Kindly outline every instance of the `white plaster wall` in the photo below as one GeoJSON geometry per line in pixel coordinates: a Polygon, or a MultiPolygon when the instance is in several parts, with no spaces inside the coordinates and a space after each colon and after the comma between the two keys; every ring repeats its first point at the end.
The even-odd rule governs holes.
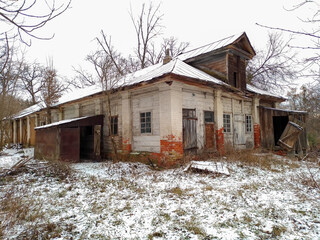
{"type": "Polygon", "coordinates": [[[192,86],[189,86],[185,84],[183,87],[182,91],[182,95],[183,99],[182,104],[183,108],[188,109],[196,109],[197,123],[197,145],[198,149],[203,149],[204,147],[205,141],[204,143],[205,137],[205,130],[204,115],[204,111],[214,111],[214,98],[213,93],[210,88],[210,90],[205,89],[192,86]]]}
{"type": "Polygon", "coordinates": [[[69,106],[65,106],[63,109],[64,120],[65,119],[71,119],[79,116],[76,116],[75,106],[73,105],[67,105],[69,106]]]}
{"type": "Polygon", "coordinates": [[[154,88],[150,89],[146,88],[144,90],[135,92],[131,97],[132,115],[132,133],[133,137],[132,150],[137,151],[160,152],[160,127],[159,104],[159,90],[154,88]],[[141,133],[140,128],[140,112],[151,112],[152,121],[151,119],[152,128],[151,133],[141,133]]]}
{"type": "Polygon", "coordinates": [[[83,102],[82,102],[79,107],[80,107],[79,112],[80,110],[80,117],[89,116],[94,116],[95,114],[95,104],[94,100],[89,101],[83,102]]]}
{"type": "MultiPolygon", "coordinates": [[[[226,114],[230,114],[231,118],[231,133],[224,133],[224,140],[226,145],[234,145],[234,123],[233,125],[234,118],[234,114],[243,114],[244,118],[244,123],[242,124],[246,124],[245,121],[245,116],[247,115],[251,115],[252,117],[252,103],[251,101],[247,101],[236,99],[234,99],[230,97],[224,97],[222,98],[224,113],[226,114]]],[[[247,132],[245,127],[245,146],[239,146],[237,147],[244,148],[251,148],[255,145],[254,144],[253,125],[252,128],[252,132],[247,132]]]]}

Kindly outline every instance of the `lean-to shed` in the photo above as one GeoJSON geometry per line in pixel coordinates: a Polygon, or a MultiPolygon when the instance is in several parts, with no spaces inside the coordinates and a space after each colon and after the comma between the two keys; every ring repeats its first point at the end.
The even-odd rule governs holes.
{"type": "Polygon", "coordinates": [[[280,147],[286,150],[292,150],[297,153],[301,152],[301,151],[305,153],[308,147],[306,129],[304,128],[307,118],[307,112],[303,111],[298,111],[288,110],[266,107],[259,106],[260,125],[261,131],[261,146],[270,149],[274,149],[280,147]],[[286,146],[288,142],[289,139],[290,146],[286,146]]]}
{"type": "Polygon", "coordinates": [[[84,117],[64,120],[35,128],[36,133],[35,158],[39,159],[44,158],[54,160],[58,159],[60,160],[72,162],[78,162],[81,160],[100,160],[103,145],[101,144],[102,140],[103,122],[103,115],[96,115],[98,116],[84,117]]]}

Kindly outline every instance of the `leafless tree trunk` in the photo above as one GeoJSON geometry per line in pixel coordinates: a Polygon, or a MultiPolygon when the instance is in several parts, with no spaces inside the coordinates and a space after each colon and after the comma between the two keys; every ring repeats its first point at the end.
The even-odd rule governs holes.
{"type": "Polygon", "coordinates": [[[153,40],[161,35],[163,27],[161,24],[163,14],[160,13],[160,4],[155,7],[151,2],[150,5],[146,7],[143,3],[140,14],[136,18],[131,8],[130,12],[130,16],[136,32],[137,42],[136,55],[139,60],[141,70],[149,65],[151,61],[150,58],[150,52],[148,51],[152,49],[153,40]]]}
{"type": "Polygon", "coordinates": [[[63,84],[59,79],[57,72],[54,68],[52,60],[49,60],[49,61],[48,65],[44,71],[44,74],[42,82],[43,82],[43,86],[41,89],[41,97],[46,107],[47,115],[47,124],[51,123],[51,108],[54,104],[58,102],[59,98],[61,97],[63,93],[68,87],[63,84]]]}
{"type": "Polygon", "coordinates": [[[37,63],[30,64],[26,63],[24,63],[22,67],[21,75],[20,80],[20,87],[23,93],[24,92],[25,92],[30,95],[31,101],[32,104],[36,104],[38,101],[38,95],[40,92],[43,84],[42,81],[42,76],[44,73],[44,68],[37,63]]]}
{"type": "Polygon", "coordinates": [[[21,67],[21,61],[15,59],[14,52],[15,48],[12,46],[11,47],[7,38],[0,51],[0,67],[0,149],[4,142],[4,137],[7,131],[6,127],[6,123],[10,120],[11,116],[19,110],[19,104],[14,105],[14,103],[17,103],[16,98],[17,82],[20,75],[21,67]],[[6,121],[2,120],[6,119],[6,121]]]}

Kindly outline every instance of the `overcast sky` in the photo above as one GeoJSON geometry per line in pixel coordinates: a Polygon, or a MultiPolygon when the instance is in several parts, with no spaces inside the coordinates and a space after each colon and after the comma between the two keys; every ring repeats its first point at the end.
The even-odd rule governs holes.
{"type": "MultiPolygon", "coordinates": [[[[266,1],[250,0],[219,0],[162,0],[161,11],[164,15],[162,23],[165,27],[162,37],[174,36],[181,41],[190,42],[190,49],[201,46],[222,38],[245,31],[254,47],[261,49],[266,45],[268,30],[256,25],[256,23],[272,26],[294,29],[298,28],[301,22],[297,17],[298,12],[288,12],[284,8],[290,8],[296,0],[270,0],[266,1]]],[[[118,50],[126,55],[133,52],[136,44],[136,38],[129,14],[130,4],[134,12],[138,13],[144,0],[121,0],[117,1],[95,0],[88,1],[72,0],[71,8],[47,25],[37,35],[48,36],[54,32],[55,37],[48,41],[32,40],[32,45],[28,50],[27,56],[30,61],[36,60],[41,63],[45,64],[48,57],[52,57],[54,65],[60,74],[69,77],[74,75],[72,68],[84,64],[86,55],[93,51],[97,46],[94,38],[100,35],[101,30],[112,37],[112,43],[118,50]]],[[[156,6],[161,1],[153,1],[156,6]]]]}

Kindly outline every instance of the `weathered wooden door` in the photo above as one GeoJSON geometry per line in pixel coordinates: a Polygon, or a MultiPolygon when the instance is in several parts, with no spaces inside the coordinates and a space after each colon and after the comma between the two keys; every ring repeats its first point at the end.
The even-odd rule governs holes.
{"type": "Polygon", "coordinates": [[[215,138],[214,123],[205,123],[205,148],[208,149],[214,149],[215,147],[215,138]]]}
{"type": "Polygon", "coordinates": [[[30,145],[33,146],[35,145],[35,129],[34,131],[35,125],[35,119],[36,118],[32,117],[30,119],[30,145]]]}
{"type": "Polygon", "coordinates": [[[214,150],[215,148],[215,133],[214,116],[214,112],[212,111],[204,111],[205,132],[205,148],[209,150],[214,150]]]}
{"type": "Polygon", "coordinates": [[[234,144],[237,145],[245,145],[245,122],[244,115],[242,114],[234,114],[234,144]]]}
{"type": "Polygon", "coordinates": [[[60,157],[62,161],[78,162],[80,159],[80,128],[76,127],[74,128],[61,128],[60,137],[60,157]]]}
{"type": "Polygon", "coordinates": [[[194,109],[183,109],[183,146],[184,150],[193,149],[197,148],[197,123],[196,110],[194,109]]]}

